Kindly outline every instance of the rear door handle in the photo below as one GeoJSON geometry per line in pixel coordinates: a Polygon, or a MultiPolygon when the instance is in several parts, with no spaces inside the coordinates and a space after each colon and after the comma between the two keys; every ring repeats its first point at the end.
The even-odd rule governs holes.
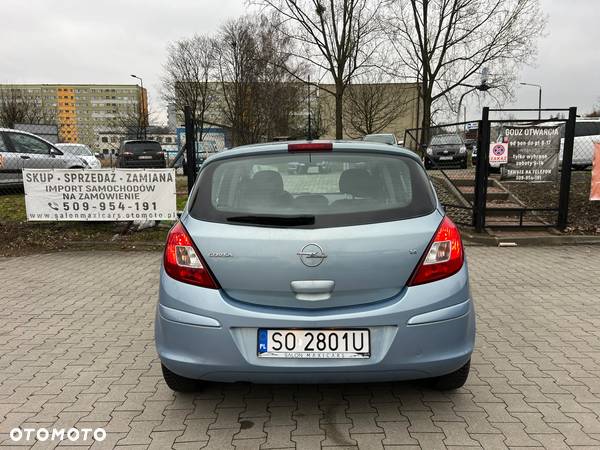
{"type": "Polygon", "coordinates": [[[321,301],[329,299],[335,287],[335,282],[332,280],[300,280],[296,281],[292,281],[290,284],[292,290],[296,295],[296,300],[309,301],[321,301]]]}
{"type": "Polygon", "coordinates": [[[30,156],[24,155],[20,155],[20,158],[23,159],[30,159],[30,156]]]}

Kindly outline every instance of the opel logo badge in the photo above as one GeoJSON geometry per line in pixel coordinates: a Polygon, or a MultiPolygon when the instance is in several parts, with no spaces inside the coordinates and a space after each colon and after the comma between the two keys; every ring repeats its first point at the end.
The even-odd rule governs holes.
{"type": "Polygon", "coordinates": [[[304,246],[297,254],[300,258],[301,262],[308,267],[315,267],[320,265],[327,257],[323,250],[319,245],[314,243],[311,243],[304,246]]]}

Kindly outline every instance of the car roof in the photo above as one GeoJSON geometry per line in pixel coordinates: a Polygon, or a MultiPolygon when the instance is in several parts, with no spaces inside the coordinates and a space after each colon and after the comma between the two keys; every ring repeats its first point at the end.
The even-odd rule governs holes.
{"type": "Polygon", "coordinates": [[[134,140],[125,140],[121,143],[123,144],[134,143],[159,143],[159,142],[155,140],[145,139],[136,139],[134,140]]]}
{"type": "Polygon", "coordinates": [[[28,135],[35,137],[53,146],[57,145],[40,136],[33,133],[21,130],[14,129],[8,128],[4,128],[0,127],[0,132],[7,132],[28,135]]]}
{"type": "Polygon", "coordinates": [[[378,152],[409,157],[420,162],[420,157],[412,151],[405,148],[371,141],[347,140],[315,140],[311,141],[305,140],[298,140],[296,141],[289,141],[262,143],[246,145],[234,148],[209,156],[208,160],[212,161],[247,155],[281,153],[288,153],[288,144],[315,143],[329,143],[333,144],[333,151],[361,151],[378,152]]]}
{"type": "Polygon", "coordinates": [[[0,127],[0,132],[12,132],[16,133],[32,135],[38,137],[40,137],[30,132],[25,131],[21,130],[14,129],[8,128],[4,128],[0,127]]]}

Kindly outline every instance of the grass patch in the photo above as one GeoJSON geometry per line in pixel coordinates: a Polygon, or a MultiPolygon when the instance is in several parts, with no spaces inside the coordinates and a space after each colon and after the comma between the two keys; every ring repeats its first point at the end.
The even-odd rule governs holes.
{"type": "Polygon", "coordinates": [[[25,201],[24,194],[20,193],[21,194],[0,195],[0,220],[7,221],[25,221],[26,219],[25,201]]]}

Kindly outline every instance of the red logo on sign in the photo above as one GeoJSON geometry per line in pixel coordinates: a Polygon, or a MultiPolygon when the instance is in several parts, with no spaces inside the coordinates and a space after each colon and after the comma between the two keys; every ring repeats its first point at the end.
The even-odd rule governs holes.
{"type": "Polygon", "coordinates": [[[493,147],[493,150],[492,150],[495,156],[501,156],[504,154],[505,150],[504,146],[502,145],[497,145],[493,147]]]}

